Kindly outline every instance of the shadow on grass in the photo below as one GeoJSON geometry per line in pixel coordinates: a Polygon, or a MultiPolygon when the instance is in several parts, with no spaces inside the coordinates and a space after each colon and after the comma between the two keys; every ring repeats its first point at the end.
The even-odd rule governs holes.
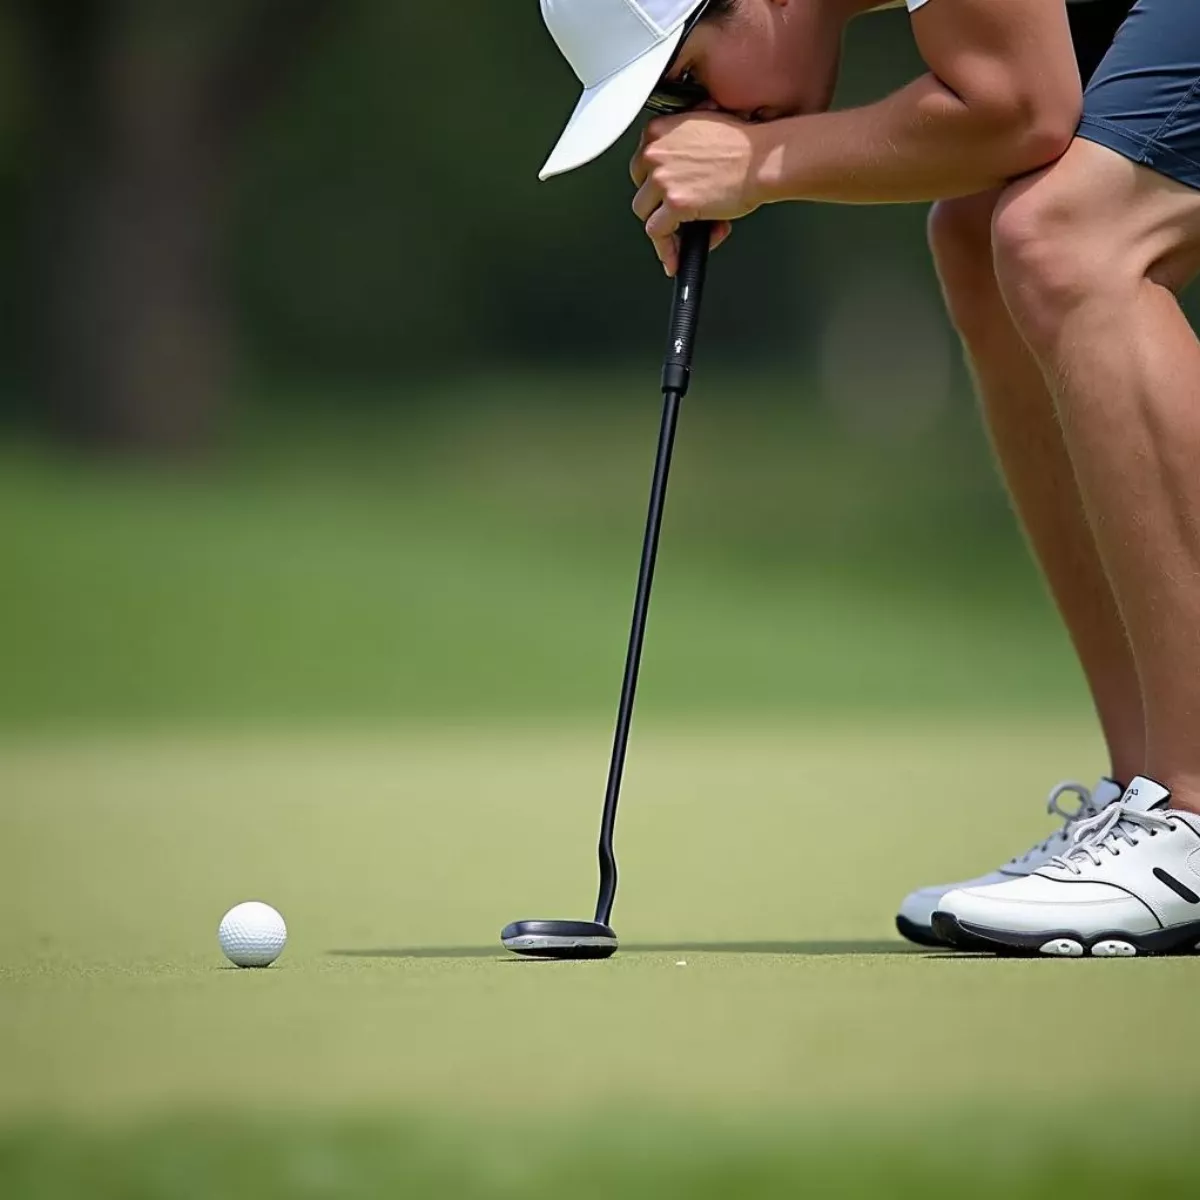
{"type": "MultiPolygon", "coordinates": [[[[683,942],[622,944],[620,955],[689,952],[740,955],[834,956],[843,955],[913,955],[922,953],[921,948],[897,941],[848,940],[842,941],[683,942]]],[[[498,943],[491,946],[440,946],[381,948],[336,949],[327,952],[330,956],[354,958],[388,958],[405,959],[460,958],[481,959],[506,956],[503,948],[498,943]]]]}

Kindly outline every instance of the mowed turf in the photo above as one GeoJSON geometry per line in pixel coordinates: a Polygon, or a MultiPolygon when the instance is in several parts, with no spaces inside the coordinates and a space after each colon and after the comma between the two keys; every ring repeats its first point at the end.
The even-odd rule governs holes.
{"type": "Polygon", "coordinates": [[[621,955],[605,964],[540,964],[504,959],[495,940],[503,923],[524,916],[589,916],[596,889],[595,837],[658,407],[611,408],[623,388],[596,381],[597,406],[563,406],[557,385],[524,412],[527,387],[466,410],[454,394],[427,419],[305,428],[274,425],[233,455],[176,473],[68,462],[4,446],[0,458],[0,1196],[5,1198],[752,1196],[811,1194],[1070,1197],[1195,1191],[1196,1057],[1189,1028],[1196,962],[1001,962],[922,953],[896,940],[891,915],[908,887],[989,867],[1051,828],[1041,797],[1066,772],[1094,777],[1104,766],[1069,649],[1017,541],[986,457],[953,437],[917,448],[853,445],[819,422],[757,404],[742,378],[697,393],[681,434],[619,835],[621,955]],[[287,955],[267,973],[226,968],[214,935],[222,911],[251,896],[279,905],[293,929],[287,955]]]}
{"type": "MultiPolygon", "coordinates": [[[[70,462],[0,444],[0,730],[240,726],[277,728],[563,719],[609,724],[624,654],[658,420],[657,403],[613,410],[602,403],[519,410],[520,390],[480,404],[456,393],[429,430],[398,420],[298,432],[276,427],[266,444],[189,471],[70,462]]],[[[640,714],[723,722],[729,713],[770,720],[777,712],[890,716],[898,712],[1058,713],[1087,703],[1067,642],[1017,540],[990,468],[955,448],[932,446],[910,461],[890,445],[853,449],[814,422],[758,411],[739,388],[690,408],[680,436],[639,700],[640,714]]],[[[643,394],[626,383],[596,388],[602,397],[643,394]]]]}
{"type": "MultiPolygon", "coordinates": [[[[1053,824],[1040,811],[1043,790],[1065,770],[1095,771],[1099,749],[1089,729],[1068,723],[960,725],[937,723],[637,729],[618,841],[624,879],[615,918],[624,949],[607,964],[539,964],[504,958],[495,939],[505,921],[526,916],[588,916],[595,892],[594,835],[609,731],[446,729],[327,737],[8,741],[0,750],[0,1116],[0,1190],[7,1194],[128,1194],[365,1195],[404,1174],[438,1194],[604,1194],[604,1188],[704,1188],[715,1180],[742,1179],[744,1194],[767,1194],[814,1172],[865,1191],[978,1192],[1044,1169],[1056,1195],[1146,1177],[1142,1157],[1114,1149],[1098,1176],[1087,1125],[1096,1108],[1186,1122],[1196,1111],[1198,1053],[1186,1026],[1198,985],[1197,961],[1025,962],[925,953],[896,940],[890,920],[907,887],[991,866],[1053,824]],[[214,932],[224,907],[253,896],[278,905],[293,931],[285,957],[267,972],[226,968],[214,932]],[[510,1148],[531,1129],[549,1131],[557,1148],[528,1162],[510,1148]],[[1064,1138],[1076,1169],[1059,1178],[1064,1138]],[[232,1117],[252,1113],[251,1134],[232,1117]]],[[[1180,1181],[1192,1170],[1185,1156],[1157,1165],[1155,1179],[1180,1181]]]]}

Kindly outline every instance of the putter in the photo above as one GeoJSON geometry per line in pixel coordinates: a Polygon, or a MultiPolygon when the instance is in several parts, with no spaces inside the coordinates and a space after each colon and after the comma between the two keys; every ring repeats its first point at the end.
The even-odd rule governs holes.
{"type": "Polygon", "coordinates": [[[519,955],[550,959],[604,959],[618,950],[618,938],[610,924],[618,877],[613,843],[618,802],[629,736],[680,403],[689,390],[692,359],[708,259],[711,223],[699,222],[683,226],[680,237],[680,262],[674,290],[667,351],[662,378],[664,407],[631,631],[603,812],[599,844],[600,888],[594,920],[526,920],[507,925],[500,934],[503,946],[519,955]]]}

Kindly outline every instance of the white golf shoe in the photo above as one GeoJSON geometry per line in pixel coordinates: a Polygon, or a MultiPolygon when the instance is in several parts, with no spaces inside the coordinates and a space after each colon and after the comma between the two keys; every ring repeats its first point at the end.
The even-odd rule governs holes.
{"type": "Polygon", "coordinates": [[[1170,808],[1170,791],[1147,777],[1135,778],[1118,802],[1076,827],[1070,848],[1024,878],[987,886],[963,888],[944,896],[932,922],[937,935],[963,948],[985,948],[996,953],[1073,957],[1126,957],[1161,954],[1190,954],[1200,949],[1200,816],[1170,808]]]}
{"type": "Polygon", "coordinates": [[[1026,877],[1071,846],[1073,834],[1080,823],[1093,817],[1122,796],[1122,786],[1111,779],[1104,777],[1091,792],[1083,784],[1075,782],[1060,783],[1050,792],[1046,810],[1063,818],[1063,826],[1050,836],[1004,866],[988,874],[966,881],[925,887],[911,893],[904,899],[896,919],[897,930],[907,939],[921,945],[943,948],[947,945],[932,929],[932,917],[941,905],[943,897],[953,891],[981,887],[1026,877]],[[1069,793],[1079,797],[1079,806],[1073,810],[1061,808],[1058,800],[1069,793]]]}

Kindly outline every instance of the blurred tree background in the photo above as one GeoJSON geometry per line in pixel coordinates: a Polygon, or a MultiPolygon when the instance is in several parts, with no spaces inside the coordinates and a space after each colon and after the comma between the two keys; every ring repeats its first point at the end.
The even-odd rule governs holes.
{"type": "MultiPolygon", "coordinates": [[[[376,0],[14,0],[0,8],[0,542],[8,586],[0,588],[0,721],[376,715],[608,711],[623,641],[657,416],[656,382],[669,288],[631,211],[627,166],[635,135],[592,167],[544,185],[535,176],[576,100],[579,86],[547,36],[535,0],[397,4],[376,0]]],[[[745,220],[713,263],[696,381],[681,435],[665,543],[671,556],[647,667],[645,707],[752,709],[1078,704],[1079,680],[1008,511],[924,243],[924,208],[779,205],[745,220]]],[[[838,104],[866,102],[921,70],[903,10],[865,16],[851,28],[838,104]]]]}
{"type": "MultiPolygon", "coordinates": [[[[389,381],[388,404],[412,405],[431,377],[536,366],[577,370],[647,362],[658,350],[663,295],[647,247],[628,211],[627,145],[589,170],[543,186],[535,173],[575,100],[576,85],[545,34],[536,5],[469,0],[453,7],[364,0],[190,0],[166,6],[142,0],[14,0],[0,19],[0,276],[4,381],[9,410],[53,416],[60,433],[102,442],[171,448],[209,436],[240,379],[389,381]]],[[[712,295],[709,361],[819,373],[822,341],[862,371],[862,355],[843,344],[847,327],[880,358],[894,351],[943,391],[950,349],[939,317],[917,209],[853,211],[809,208],[765,212],[739,230],[712,295]]],[[[853,32],[842,103],[876,95],[919,69],[903,12],[861,20],[853,32]]]]}

